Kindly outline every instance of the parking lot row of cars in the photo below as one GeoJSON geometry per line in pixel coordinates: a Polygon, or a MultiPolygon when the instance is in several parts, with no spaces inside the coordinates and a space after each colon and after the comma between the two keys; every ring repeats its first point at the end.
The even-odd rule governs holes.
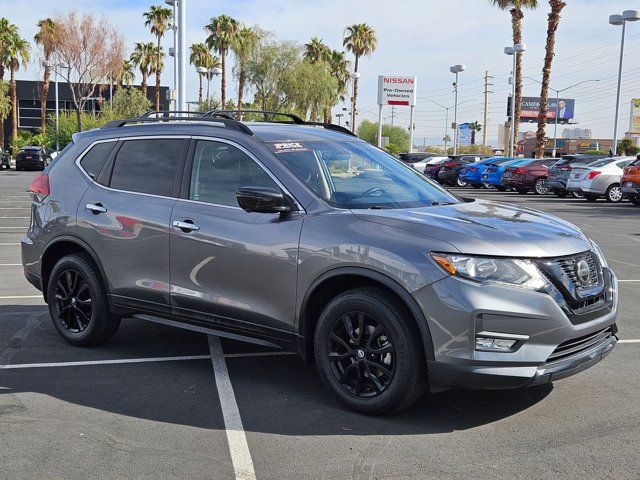
{"type": "Polygon", "coordinates": [[[493,188],[501,192],[511,190],[524,194],[531,192],[540,195],[552,193],[561,198],[571,195],[593,202],[601,198],[613,203],[621,202],[626,198],[636,205],[640,205],[640,157],[623,156],[611,157],[600,155],[567,155],[560,158],[517,158],[502,156],[460,155],[444,156],[422,153],[401,155],[402,160],[427,176],[446,186],[482,188],[493,188]]]}
{"type": "MultiPolygon", "coordinates": [[[[52,152],[40,146],[25,146],[20,149],[15,158],[15,170],[43,170],[55,157],[55,152],[52,152]]],[[[0,170],[11,169],[11,158],[8,152],[0,149],[0,170]]]]}

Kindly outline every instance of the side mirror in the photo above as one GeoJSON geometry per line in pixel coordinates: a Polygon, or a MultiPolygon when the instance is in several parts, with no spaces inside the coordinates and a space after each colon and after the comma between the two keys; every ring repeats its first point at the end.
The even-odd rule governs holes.
{"type": "Polygon", "coordinates": [[[258,187],[249,186],[237,188],[236,195],[239,206],[247,212],[268,213],[289,213],[294,209],[291,203],[280,190],[266,187],[258,187]]]}

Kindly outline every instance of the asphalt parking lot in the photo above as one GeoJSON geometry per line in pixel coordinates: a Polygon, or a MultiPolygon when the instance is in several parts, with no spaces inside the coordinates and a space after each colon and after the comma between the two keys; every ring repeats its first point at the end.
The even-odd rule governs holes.
{"type": "Polygon", "coordinates": [[[346,411],[322,389],[313,367],[294,356],[137,320],[126,320],[112,341],[103,347],[88,349],[69,347],[54,330],[39,292],[28,284],[21,273],[19,242],[29,221],[29,197],[25,190],[37,172],[0,172],[0,478],[15,479],[62,478],[68,479],[135,478],[246,479],[443,478],[638,478],[638,455],[640,440],[640,320],[640,208],[625,203],[615,204],[482,190],[454,189],[462,195],[508,201],[550,212],[572,222],[599,243],[620,280],[619,337],[623,340],[607,359],[586,372],[550,385],[526,390],[494,392],[451,391],[427,396],[407,411],[386,418],[373,418],[346,411]]]}

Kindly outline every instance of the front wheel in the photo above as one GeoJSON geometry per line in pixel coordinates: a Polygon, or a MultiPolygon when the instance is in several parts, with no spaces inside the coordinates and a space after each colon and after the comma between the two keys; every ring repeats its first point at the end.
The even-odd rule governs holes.
{"type": "Polygon", "coordinates": [[[426,387],[426,361],[419,339],[420,335],[406,307],[400,302],[381,289],[369,287],[351,290],[338,295],[326,306],[321,314],[315,331],[314,346],[316,363],[322,382],[338,400],[351,409],[365,414],[384,414],[406,408],[422,396],[426,387]]]}
{"type": "Polygon", "coordinates": [[[623,197],[622,189],[619,184],[614,184],[609,186],[605,194],[605,198],[607,202],[616,203],[622,201],[623,197]]]}
{"type": "Polygon", "coordinates": [[[547,180],[544,178],[541,178],[537,179],[534,185],[534,190],[536,194],[541,195],[546,195],[549,191],[549,189],[547,185],[547,180]]]}
{"type": "Polygon", "coordinates": [[[109,340],[116,332],[120,324],[120,318],[110,315],[107,300],[106,291],[94,266],[86,255],[74,254],[64,257],[56,263],[49,277],[47,294],[50,316],[57,331],[68,343],[78,346],[90,346],[102,344],[109,340]]]}

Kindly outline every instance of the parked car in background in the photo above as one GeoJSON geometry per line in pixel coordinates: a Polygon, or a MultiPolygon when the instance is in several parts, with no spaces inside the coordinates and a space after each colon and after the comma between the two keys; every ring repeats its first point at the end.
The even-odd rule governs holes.
{"type": "Polygon", "coordinates": [[[481,177],[481,181],[485,187],[489,188],[493,187],[500,191],[506,191],[507,187],[502,184],[502,177],[508,167],[509,168],[519,166],[531,161],[531,159],[518,158],[507,162],[499,163],[494,163],[487,165],[481,177]]]}
{"type": "Polygon", "coordinates": [[[489,157],[463,167],[460,172],[459,176],[461,180],[466,182],[474,188],[480,188],[484,186],[481,179],[485,169],[489,165],[498,165],[515,159],[512,157],[496,156],[494,157],[489,157]]]}
{"type": "Polygon", "coordinates": [[[586,165],[606,157],[606,155],[564,155],[562,159],[549,168],[548,179],[548,187],[551,192],[561,198],[566,197],[569,193],[566,189],[566,185],[571,173],[573,166],[582,165],[586,165]]]}
{"type": "Polygon", "coordinates": [[[623,198],[623,194],[621,186],[621,178],[623,174],[623,169],[637,159],[634,157],[608,157],[591,163],[587,166],[574,166],[567,182],[567,191],[581,193],[587,201],[595,201],[602,196],[609,202],[620,202],[623,198]]]}
{"type": "Polygon", "coordinates": [[[44,170],[51,160],[49,153],[41,146],[26,146],[21,148],[16,157],[16,170],[44,170]]]}
{"type": "Polygon", "coordinates": [[[423,171],[424,175],[434,180],[438,181],[438,174],[444,162],[451,160],[449,157],[434,157],[428,161],[423,171]]]}
{"type": "Polygon", "coordinates": [[[437,155],[433,153],[419,152],[413,153],[401,153],[399,156],[400,160],[409,165],[421,173],[423,173],[428,161],[437,155]]]}
{"type": "Polygon", "coordinates": [[[543,195],[549,192],[547,184],[548,172],[548,167],[557,162],[558,158],[544,158],[542,159],[535,159],[526,163],[506,169],[502,176],[501,182],[503,187],[511,188],[521,194],[527,194],[530,190],[539,195],[543,195]]]}
{"type": "Polygon", "coordinates": [[[9,153],[0,148],[0,169],[5,170],[3,169],[7,169],[7,170],[11,168],[10,157],[9,153]]]}
{"type": "Polygon", "coordinates": [[[624,168],[624,172],[620,182],[621,182],[622,192],[625,198],[628,198],[634,205],[640,205],[640,156],[639,154],[636,160],[628,166],[624,168]]]}
{"type": "Polygon", "coordinates": [[[441,168],[438,173],[438,180],[441,184],[445,185],[461,187],[464,187],[468,184],[459,175],[462,168],[470,164],[475,163],[487,157],[488,156],[474,155],[463,155],[458,157],[454,156],[450,157],[450,160],[443,163],[441,168]]]}

